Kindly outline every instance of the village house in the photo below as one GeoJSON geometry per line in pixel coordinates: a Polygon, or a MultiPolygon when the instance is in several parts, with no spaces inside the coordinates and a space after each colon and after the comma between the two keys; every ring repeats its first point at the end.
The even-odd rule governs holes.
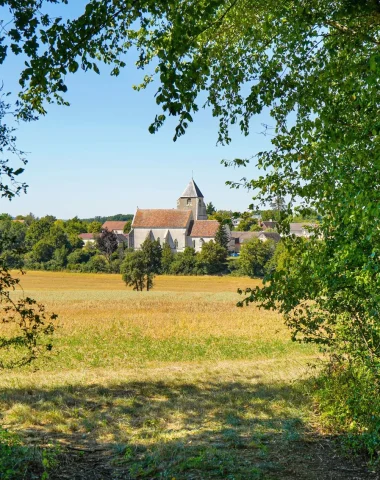
{"type": "Polygon", "coordinates": [[[137,209],[132,224],[132,229],[129,235],[130,241],[130,246],[137,250],[141,248],[141,244],[148,238],[158,241],[162,246],[165,242],[170,246],[173,252],[181,252],[187,247],[193,247],[196,251],[200,251],[204,243],[215,239],[215,236],[219,226],[219,222],[212,220],[207,220],[206,206],[203,195],[193,179],[192,179],[177,202],[177,209],[137,209]]]}
{"type": "Polygon", "coordinates": [[[102,226],[102,230],[106,230],[111,231],[116,234],[123,234],[124,232],[124,228],[127,223],[127,221],[106,221],[102,226]]]}
{"type": "Polygon", "coordinates": [[[276,232],[266,232],[264,231],[258,232],[242,231],[231,231],[230,236],[229,251],[235,253],[239,253],[243,243],[248,241],[254,238],[258,238],[260,241],[265,242],[269,240],[273,240],[277,243],[281,240],[281,236],[276,232]]]}

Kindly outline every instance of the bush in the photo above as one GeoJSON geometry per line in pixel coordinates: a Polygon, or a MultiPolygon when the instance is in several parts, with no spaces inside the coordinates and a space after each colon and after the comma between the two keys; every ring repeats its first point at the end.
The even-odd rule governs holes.
{"type": "Polygon", "coordinates": [[[372,460],[378,460],[380,449],[380,392],[379,377],[363,365],[359,368],[347,362],[333,362],[320,376],[316,384],[315,397],[322,413],[322,420],[333,430],[337,433],[345,433],[346,445],[357,452],[368,452],[372,460]]]}
{"type": "Polygon", "coordinates": [[[252,238],[250,241],[244,242],[241,248],[239,260],[240,270],[240,274],[247,275],[250,277],[260,277],[264,276],[266,263],[271,259],[275,250],[275,243],[270,240],[264,242],[256,238],[252,238]]]}
{"type": "Polygon", "coordinates": [[[198,268],[197,261],[197,255],[194,249],[190,247],[186,247],[184,251],[176,254],[173,261],[170,266],[170,273],[176,275],[192,275],[198,273],[197,266],[198,268]]]}
{"type": "Polygon", "coordinates": [[[81,270],[84,272],[91,273],[104,273],[109,271],[109,265],[106,259],[103,255],[96,255],[92,256],[88,262],[82,266],[81,270]]]}
{"type": "Polygon", "coordinates": [[[206,274],[216,274],[225,271],[226,269],[227,250],[223,246],[213,241],[209,241],[211,242],[204,243],[201,251],[198,255],[197,262],[198,270],[206,274]]]}

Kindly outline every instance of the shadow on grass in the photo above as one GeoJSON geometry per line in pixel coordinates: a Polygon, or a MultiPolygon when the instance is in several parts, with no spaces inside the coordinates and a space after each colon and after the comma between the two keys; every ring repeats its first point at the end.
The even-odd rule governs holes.
{"type": "Polygon", "coordinates": [[[303,392],[302,384],[292,385],[261,383],[258,377],[252,382],[199,382],[188,384],[179,381],[165,382],[122,382],[110,385],[76,385],[47,389],[4,389],[0,391],[4,423],[19,430],[27,444],[60,445],[59,468],[48,478],[71,479],[187,479],[360,479],[378,478],[358,464],[349,464],[338,455],[330,438],[315,434],[305,424],[310,406],[303,392]]]}

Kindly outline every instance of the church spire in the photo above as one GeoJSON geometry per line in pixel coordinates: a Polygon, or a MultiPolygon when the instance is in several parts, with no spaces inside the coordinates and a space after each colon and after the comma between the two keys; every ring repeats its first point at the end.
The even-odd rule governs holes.
{"type": "Polygon", "coordinates": [[[181,198],[204,198],[204,196],[195,182],[192,178],[181,196],[181,198]]]}

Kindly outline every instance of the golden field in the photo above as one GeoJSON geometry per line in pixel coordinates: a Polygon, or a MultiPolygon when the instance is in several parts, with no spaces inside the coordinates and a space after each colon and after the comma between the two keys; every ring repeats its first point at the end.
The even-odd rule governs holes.
{"type": "Polygon", "coordinates": [[[259,281],[245,278],[219,277],[157,277],[153,291],[135,292],[125,287],[119,275],[28,272],[22,279],[23,292],[16,293],[30,296],[45,304],[48,310],[59,314],[59,327],[56,332],[52,354],[20,370],[3,372],[0,379],[0,401],[3,426],[20,435],[26,445],[43,445],[55,459],[49,469],[49,478],[108,479],[166,478],[171,479],[268,479],[319,478],[324,467],[310,458],[305,468],[299,466],[305,459],[305,449],[318,450],[320,444],[310,440],[316,421],[305,392],[304,383],[309,375],[308,364],[317,358],[313,347],[291,343],[289,332],[278,315],[253,307],[236,308],[237,288],[257,285],[259,281]],[[298,453],[291,453],[295,441],[299,443],[298,453]]]}

